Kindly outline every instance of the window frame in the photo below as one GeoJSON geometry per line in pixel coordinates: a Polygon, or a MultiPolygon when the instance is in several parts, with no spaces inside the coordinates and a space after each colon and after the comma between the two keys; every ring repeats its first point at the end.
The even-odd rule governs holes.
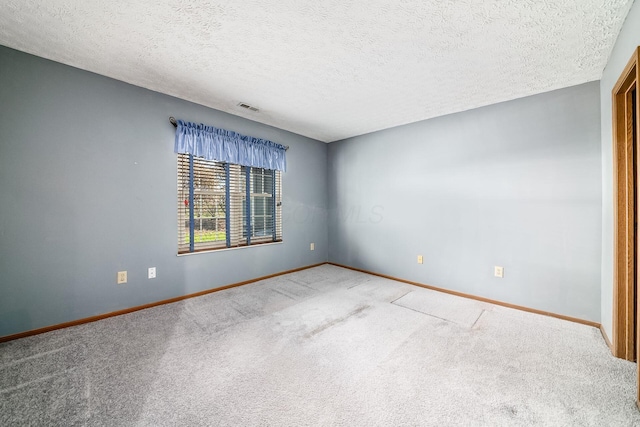
{"type": "Polygon", "coordinates": [[[178,247],[177,255],[183,255],[220,250],[240,248],[282,242],[282,171],[245,166],[205,159],[188,154],[177,154],[178,247]],[[198,204],[202,212],[202,198],[208,196],[220,198],[224,193],[224,201],[222,215],[217,215],[216,208],[220,203],[215,199],[209,200],[215,213],[210,218],[195,214],[198,204]],[[199,241],[196,225],[199,220],[201,230],[203,221],[212,221],[214,225],[214,240],[199,241]],[[209,179],[213,179],[212,189],[199,186],[205,179],[205,169],[211,168],[209,179]],[[218,224],[224,220],[224,239],[218,239],[218,224]],[[258,209],[256,200],[260,198],[265,200],[262,209],[258,209]],[[224,183],[217,184],[221,177],[221,171],[224,171],[224,183]],[[256,235],[255,230],[262,231],[261,235],[256,235]],[[263,188],[270,182],[271,188],[263,188]]]}

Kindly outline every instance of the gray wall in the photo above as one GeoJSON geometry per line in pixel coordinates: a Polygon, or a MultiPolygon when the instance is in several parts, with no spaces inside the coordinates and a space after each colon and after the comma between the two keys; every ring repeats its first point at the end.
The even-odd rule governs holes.
{"type": "Polygon", "coordinates": [[[329,145],[329,260],[335,262],[457,291],[593,321],[600,321],[601,197],[600,119],[598,81],[586,84],[364,135],[329,145]],[[505,279],[494,278],[492,268],[497,265],[505,268],[505,279]],[[415,257],[424,255],[424,265],[417,264],[415,257]]]}
{"type": "Polygon", "coordinates": [[[327,260],[326,185],[327,147],[324,143],[40,58],[0,46],[0,278],[0,336],[51,325],[217,287],[327,260]],[[202,122],[288,145],[288,171],[283,175],[284,203],[283,244],[177,257],[176,176],[176,156],[173,152],[174,129],[167,120],[170,115],[195,122],[202,122]],[[129,284],[116,286],[116,271],[128,270],[129,284]],[[157,266],[157,279],[146,279],[147,267],[157,266]],[[315,251],[309,251],[309,242],[315,242],[315,251]]]}
{"type": "Polygon", "coordinates": [[[602,192],[603,196],[602,211],[602,253],[601,324],[611,340],[612,337],[613,277],[613,169],[612,146],[612,89],[635,50],[640,44],[640,2],[636,1],[629,12],[622,30],[619,35],[600,82],[602,161],[602,192]]]}

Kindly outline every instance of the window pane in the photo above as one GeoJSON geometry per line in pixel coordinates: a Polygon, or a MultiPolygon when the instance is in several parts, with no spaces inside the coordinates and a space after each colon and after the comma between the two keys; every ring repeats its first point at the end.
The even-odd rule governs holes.
{"type": "MultiPolygon", "coordinates": [[[[224,164],[193,157],[193,195],[194,249],[206,249],[222,247],[226,246],[226,174],[224,164]]],[[[178,161],[178,176],[179,234],[178,238],[179,252],[188,252],[191,238],[190,224],[189,156],[180,154],[178,161]]]]}
{"type": "Polygon", "coordinates": [[[266,216],[265,219],[265,235],[269,235],[269,236],[273,235],[273,217],[271,216],[266,216]]]}
{"type": "Polygon", "coordinates": [[[259,169],[253,168],[252,172],[253,174],[252,181],[253,179],[253,193],[262,193],[263,191],[263,184],[262,175],[256,172],[261,170],[259,169]]]}
{"type": "Polygon", "coordinates": [[[244,197],[242,200],[242,237],[246,239],[247,235],[247,219],[246,215],[247,207],[246,200],[244,197]]]}
{"type": "MultiPolygon", "coordinates": [[[[225,195],[206,195],[198,194],[194,199],[195,204],[194,215],[195,222],[194,233],[195,243],[217,242],[226,241],[225,195]]],[[[189,232],[187,228],[186,243],[189,243],[189,232]]]]}
{"type": "Polygon", "coordinates": [[[272,194],[272,190],[273,182],[271,171],[264,171],[268,173],[264,176],[264,193],[272,194]]]}
{"type": "Polygon", "coordinates": [[[254,231],[253,235],[256,236],[264,236],[265,227],[264,218],[262,217],[257,217],[255,218],[254,227],[254,231]]]}
{"type": "Polygon", "coordinates": [[[190,252],[190,222],[193,221],[194,250],[201,250],[239,246],[247,244],[247,214],[251,223],[251,244],[272,241],[274,234],[274,213],[276,220],[276,240],[281,241],[282,230],[281,207],[273,201],[281,202],[281,173],[259,168],[252,168],[201,159],[193,157],[193,182],[189,183],[189,155],[178,154],[177,200],[178,220],[178,241],[179,253],[190,252]],[[251,199],[250,206],[246,200],[246,170],[251,174],[249,178],[251,199]],[[190,219],[190,183],[193,191],[193,217],[190,219]],[[227,205],[227,186],[229,194],[229,205],[227,205]],[[274,181],[274,174],[276,191],[273,195],[274,181]]]}
{"type": "Polygon", "coordinates": [[[265,198],[263,197],[254,197],[254,207],[253,211],[255,216],[261,216],[265,215],[265,198]]]}

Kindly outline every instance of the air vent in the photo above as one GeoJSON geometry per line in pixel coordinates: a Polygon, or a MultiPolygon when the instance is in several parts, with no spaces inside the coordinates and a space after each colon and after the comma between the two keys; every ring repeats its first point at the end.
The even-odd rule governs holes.
{"type": "Polygon", "coordinates": [[[248,104],[242,102],[237,104],[239,107],[255,112],[259,112],[259,109],[248,104]]]}

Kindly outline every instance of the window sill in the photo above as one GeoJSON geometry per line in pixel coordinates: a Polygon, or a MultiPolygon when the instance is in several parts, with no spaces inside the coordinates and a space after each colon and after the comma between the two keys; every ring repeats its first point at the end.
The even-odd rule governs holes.
{"type": "Polygon", "coordinates": [[[241,246],[229,248],[224,248],[205,250],[193,252],[177,254],[178,257],[197,255],[202,254],[206,254],[220,252],[240,250],[254,248],[283,244],[283,240],[278,242],[268,242],[246,246],[241,246]]]}

